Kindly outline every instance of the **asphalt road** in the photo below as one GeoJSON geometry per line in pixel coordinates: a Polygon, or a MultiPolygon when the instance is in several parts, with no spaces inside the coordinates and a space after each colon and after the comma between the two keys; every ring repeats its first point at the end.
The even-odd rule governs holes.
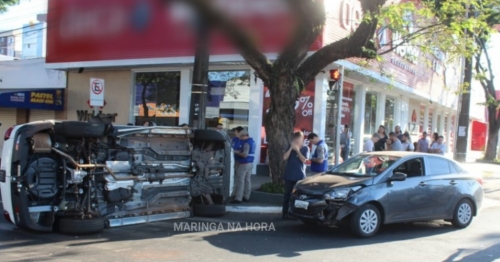
{"type": "MultiPolygon", "coordinates": [[[[108,229],[99,235],[87,236],[69,236],[57,234],[42,234],[18,230],[4,220],[0,221],[0,261],[146,261],[308,261],[328,262],[333,261],[419,261],[462,261],[479,262],[500,261],[500,206],[484,209],[468,229],[456,230],[449,223],[441,222],[404,224],[384,226],[378,236],[368,239],[358,239],[351,236],[348,230],[312,227],[293,221],[282,221],[278,215],[240,214],[229,214],[219,219],[208,219],[196,218],[108,229]],[[234,229],[225,231],[206,231],[202,232],[176,231],[175,225],[181,222],[202,222],[219,227],[219,222],[227,229],[230,222],[234,229]],[[238,222],[243,230],[247,223],[268,223],[268,231],[249,231],[238,231],[238,222]]],[[[183,224],[181,230],[190,227],[183,224]]]]}

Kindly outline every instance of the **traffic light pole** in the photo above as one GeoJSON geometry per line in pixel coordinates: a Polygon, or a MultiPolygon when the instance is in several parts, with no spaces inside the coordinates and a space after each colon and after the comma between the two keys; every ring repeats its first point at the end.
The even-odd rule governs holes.
{"type": "Polygon", "coordinates": [[[341,66],[340,73],[340,78],[338,82],[336,84],[338,85],[337,94],[337,105],[336,128],[335,132],[336,136],[335,145],[335,166],[339,164],[340,156],[340,141],[341,131],[340,133],[342,122],[341,123],[342,115],[342,104],[343,90],[344,68],[345,67],[341,66]]]}

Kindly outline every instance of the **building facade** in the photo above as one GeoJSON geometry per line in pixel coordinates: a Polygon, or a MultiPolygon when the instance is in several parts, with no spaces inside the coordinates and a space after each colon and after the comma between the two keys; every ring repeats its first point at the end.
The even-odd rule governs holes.
{"type": "MultiPolygon", "coordinates": [[[[0,61],[0,121],[2,124],[0,127],[0,134],[4,134],[12,126],[29,122],[50,119],[65,119],[64,109],[66,80],[66,72],[57,70],[45,69],[45,59],[31,59],[26,60],[0,61]]],[[[4,141],[0,140],[0,152],[4,141]]]]}
{"type": "MultiPolygon", "coordinates": [[[[162,6],[160,1],[140,2],[125,0],[102,5],[99,0],[49,1],[47,51],[46,68],[68,71],[67,102],[65,107],[66,119],[85,121],[93,111],[88,102],[90,94],[90,78],[105,79],[105,104],[100,110],[103,115],[113,116],[116,124],[134,123],[139,125],[147,120],[162,125],[176,125],[189,122],[190,112],[192,66],[194,59],[194,35],[184,22],[189,21],[188,16],[179,16],[180,8],[176,6],[162,6]],[[118,18],[111,21],[102,18],[112,16],[118,18]]],[[[296,129],[306,133],[315,132],[325,139],[332,148],[334,131],[341,129],[333,123],[336,110],[342,110],[342,124],[349,124],[352,128],[355,154],[361,151],[363,142],[383,124],[391,132],[397,124],[410,133],[415,141],[423,131],[437,132],[443,135],[449,148],[453,148],[454,134],[458,99],[455,93],[458,87],[461,73],[460,66],[444,65],[442,59],[431,58],[431,67],[410,58],[405,54],[415,51],[404,47],[386,55],[381,63],[372,62],[368,67],[355,59],[339,61],[329,66],[311,82],[296,103],[296,129]],[[328,90],[328,70],[341,67],[345,69],[342,105],[336,106],[334,96],[330,96],[328,90]]],[[[222,122],[227,129],[239,126],[247,127],[251,136],[255,138],[260,149],[256,158],[261,163],[265,163],[267,142],[263,121],[270,99],[267,89],[250,68],[225,39],[215,37],[211,45],[207,116],[212,123],[222,122]]],[[[229,8],[248,30],[255,29],[254,34],[260,46],[271,60],[276,58],[277,54],[291,30],[285,26],[290,16],[278,0],[259,0],[253,1],[234,0],[230,1],[217,1],[229,8]],[[259,23],[246,23],[247,19],[259,23]]],[[[326,45],[345,37],[356,28],[355,17],[360,17],[360,9],[358,0],[326,1],[327,21],[325,31],[311,47],[311,53],[326,45]]],[[[379,41],[390,41],[390,32],[379,32],[379,41]]]]}

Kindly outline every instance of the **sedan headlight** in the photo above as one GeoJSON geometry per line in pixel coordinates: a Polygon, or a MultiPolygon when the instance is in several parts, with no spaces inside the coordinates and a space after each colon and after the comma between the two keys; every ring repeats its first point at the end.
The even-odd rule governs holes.
{"type": "Polygon", "coordinates": [[[337,188],[330,192],[325,195],[326,200],[327,199],[342,200],[346,199],[353,193],[361,189],[361,186],[355,186],[357,187],[341,188],[337,188]]]}

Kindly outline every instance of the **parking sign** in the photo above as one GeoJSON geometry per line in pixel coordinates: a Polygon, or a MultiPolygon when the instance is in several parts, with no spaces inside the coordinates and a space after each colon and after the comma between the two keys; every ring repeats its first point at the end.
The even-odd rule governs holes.
{"type": "Polygon", "coordinates": [[[104,106],[104,91],[105,83],[104,79],[92,78],[90,80],[90,106],[94,107],[95,106],[101,107],[104,106]]]}

